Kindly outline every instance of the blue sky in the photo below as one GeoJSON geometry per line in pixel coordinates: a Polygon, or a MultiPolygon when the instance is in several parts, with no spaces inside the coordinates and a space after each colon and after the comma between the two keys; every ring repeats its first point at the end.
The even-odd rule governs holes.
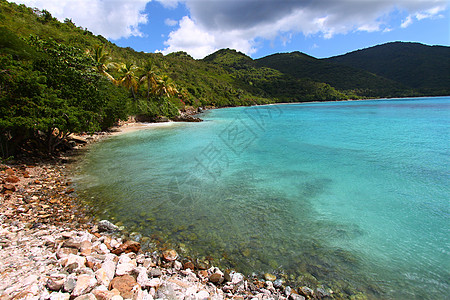
{"type": "Polygon", "coordinates": [[[450,11],[448,1],[435,0],[280,0],[85,0],[16,0],[15,2],[48,10],[60,20],[70,18],[79,26],[86,27],[96,34],[101,34],[122,47],[130,47],[138,51],[151,52],[161,51],[165,54],[176,51],[185,51],[196,58],[201,58],[221,48],[230,48],[238,50],[256,58],[279,52],[300,51],[318,58],[328,57],[392,41],[405,41],[418,42],[431,45],[450,45],[450,11]]]}

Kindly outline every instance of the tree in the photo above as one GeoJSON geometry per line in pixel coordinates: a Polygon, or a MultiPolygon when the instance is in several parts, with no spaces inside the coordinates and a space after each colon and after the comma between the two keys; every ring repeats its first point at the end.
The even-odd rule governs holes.
{"type": "Polygon", "coordinates": [[[134,73],[140,69],[132,63],[124,63],[119,66],[119,70],[122,74],[122,78],[118,80],[119,85],[120,85],[131,91],[133,98],[135,101],[137,100],[136,95],[138,87],[138,79],[136,75],[134,73]]]}
{"type": "Polygon", "coordinates": [[[115,86],[102,76],[92,71],[95,66],[91,58],[81,50],[74,47],[62,45],[52,40],[43,40],[32,36],[27,42],[41,55],[33,58],[29,61],[17,59],[17,55],[3,55],[0,47],[0,147],[2,156],[14,155],[16,151],[25,145],[27,149],[40,150],[51,153],[72,133],[96,131],[111,125],[119,119],[126,117],[126,97],[122,89],[115,86]]]}
{"type": "Polygon", "coordinates": [[[91,50],[89,52],[90,55],[95,64],[95,68],[99,74],[100,74],[106,77],[115,84],[118,85],[118,83],[116,79],[106,71],[111,67],[113,67],[116,65],[113,63],[107,63],[110,59],[110,53],[106,51],[104,45],[97,45],[91,50]]]}
{"type": "Polygon", "coordinates": [[[175,84],[171,78],[167,75],[163,75],[157,82],[157,86],[155,90],[155,94],[160,97],[166,97],[170,98],[172,96],[176,95],[178,92],[177,87],[176,89],[175,84]]]}
{"type": "Polygon", "coordinates": [[[145,83],[147,86],[147,100],[150,100],[150,97],[151,93],[155,91],[158,85],[158,81],[159,79],[156,73],[157,69],[155,65],[152,61],[148,61],[148,62],[143,69],[144,73],[140,78],[139,82],[141,83],[145,83]]]}

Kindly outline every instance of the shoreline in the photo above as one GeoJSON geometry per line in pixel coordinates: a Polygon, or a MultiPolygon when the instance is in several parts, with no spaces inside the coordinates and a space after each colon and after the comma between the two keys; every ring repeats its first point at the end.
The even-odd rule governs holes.
{"type": "Polygon", "coordinates": [[[70,167],[81,151],[90,145],[105,138],[144,129],[172,126],[177,122],[147,123],[131,122],[113,129],[113,132],[101,133],[86,139],[81,137],[79,146],[72,151],[61,153],[60,157],[51,159],[26,158],[13,164],[0,164],[0,214],[0,300],[13,299],[109,299],[166,299],[170,297],[177,299],[288,299],[300,300],[308,298],[332,299],[332,290],[320,287],[314,290],[306,286],[294,287],[285,286],[283,279],[273,274],[264,274],[263,278],[255,276],[247,278],[242,274],[232,270],[221,270],[213,266],[200,264],[195,260],[181,257],[174,249],[164,249],[151,253],[141,253],[140,244],[125,236],[126,232],[100,232],[99,225],[77,197],[70,178],[70,167]],[[133,292],[129,294],[111,285],[112,280],[121,281],[127,279],[131,281],[133,292]],[[109,270],[109,281],[100,270],[107,262],[108,257],[115,265],[115,271],[109,270]],[[130,243],[139,248],[121,253],[119,249],[128,247],[130,243]]]}

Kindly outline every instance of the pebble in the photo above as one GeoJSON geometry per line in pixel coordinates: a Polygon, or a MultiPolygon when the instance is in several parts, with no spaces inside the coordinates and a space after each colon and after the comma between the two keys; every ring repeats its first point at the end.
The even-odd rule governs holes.
{"type": "Polygon", "coordinates": [[[277,279],[275,275],[269,273],[265,273],[264,276],[265,280],[270,281],[275,281],[277,279]]]}
{"type": "MultiPolygon", "coordinates": [[[[0,299],[87,300],[118,300],[129,299],[138,300],[169,299],[250,299],[250,295],[256,299],[304,299],[304,297],[291,292],[289,286],[283,290],[282,281],[272,274],[265,274],[266,284],[260,281],[252,282],[246,279],[243,274],[229,270],[223,272],[218,268],[212,267],[208,260],[182,261],[178,253],[173,249],[151,253],[142,253],[138,242],[130,240],[124,241],[112,234],[120,229],[108,220],[101,220],[97,225],[87,224],[77,220],[81,213],[73,214],[77,207],[69,195],[71,188],[67,186],[63,174],[54,166],[28,168],[20,172],[11,167],[8,172],[0,173],[0,182],[3,182],[0,192],[3,200],[0,211],[0,299]],[[14,184],[7,181],[16,181],[14,184]]],[[[317,289],[315,293],[319,296],[326,296],[329,290],[317,289]]],[[[298,292],[314,294],[313,290],[303,286],[298,292]]]]}

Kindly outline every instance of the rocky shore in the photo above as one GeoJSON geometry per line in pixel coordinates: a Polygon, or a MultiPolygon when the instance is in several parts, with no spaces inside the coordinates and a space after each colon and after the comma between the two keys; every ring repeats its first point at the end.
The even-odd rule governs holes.
{"type": "MultiPolygon", "coordinates": [[[[307,287],[287,287],[284,281],[273,274],[265,274],[263,278],[255,276],[248,278],[242,274],[231,270],[221,270],[215,267],[207,267],[200,263],[180,257],[174,249],[162,249],[150,253],[142,251],[139,243],[124,237],[115,225],[105,220],[98,223],[93,222],[91,218],[78,203],[66,169],[67,159],[58,158],[50,161],[24,161],[20,163],[0,164],[0,299],[97,299],[101,300],[138,299],[319,299],[332,298],[332,290],[318,288],[314,290],[307,287]]],[[[82,138],[76,141],[78,145],[86,142],[82,138]]]]}

